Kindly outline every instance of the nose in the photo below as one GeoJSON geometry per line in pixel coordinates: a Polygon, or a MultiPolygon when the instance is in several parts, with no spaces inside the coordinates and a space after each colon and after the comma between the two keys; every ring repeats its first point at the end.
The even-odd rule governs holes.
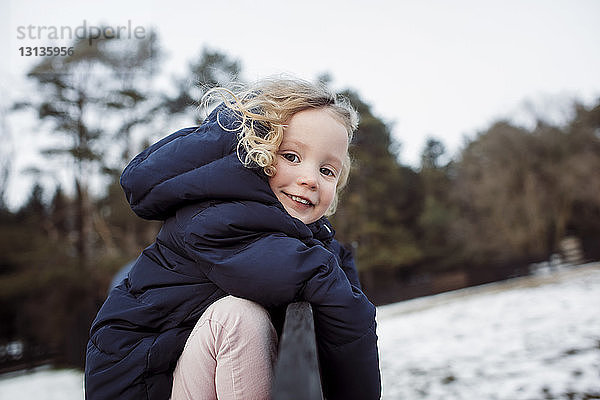
{"type": "Polygon", "coordinates": [[[308,187],[312,190],[316,190],[318,186],[318,180],[316,175],[312,170],[306,169],[304,169],[299,173],[297,181],[299,185],[308,187]]]}

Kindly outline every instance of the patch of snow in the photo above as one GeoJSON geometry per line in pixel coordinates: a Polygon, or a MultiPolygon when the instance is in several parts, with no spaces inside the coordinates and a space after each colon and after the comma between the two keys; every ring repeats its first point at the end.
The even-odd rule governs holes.
{"type": "Polygon", "coordinates": [[[4,374],[0,376],[0,399],[39,400],[84,400],[83,377],[81,371],[69,369],[57,370],[41,367],[43,368],[37,368],[30,372],[17,372],[4,374]]]}
{"type": "Polygon", "coordinates": [[[378,327],[384,399],[504,399],[508,400],[531,399],[571,399],[600,398],[600,269],[596,266],[564,271],[540,282],[539,278],[523,279],[413,300],[379,308],[378,327]]]}

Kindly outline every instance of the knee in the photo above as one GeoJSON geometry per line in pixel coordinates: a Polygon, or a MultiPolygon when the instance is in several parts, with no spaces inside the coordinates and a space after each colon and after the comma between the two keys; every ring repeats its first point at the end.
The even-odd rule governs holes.
{"type": "Polygon", "coordinates": [[[268,311],[258,304],[249,300],[238,298],[231,295],[219,300],[212,305],[211,320],[220,322],[229,332],[242,332],[246,335],[263,337],[273,335],[274,329],[268,311]]]}

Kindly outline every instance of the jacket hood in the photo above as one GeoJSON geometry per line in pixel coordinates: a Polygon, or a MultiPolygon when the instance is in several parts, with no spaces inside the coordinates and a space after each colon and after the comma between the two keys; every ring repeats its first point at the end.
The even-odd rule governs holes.
{"type": "Polygon", "coordinates": [[[253,169],[244,167],[238,158],[236,151],[238,141],[239,121],[235,116],[234,112],[221,105],[214,110],[201,126],[182,129],[161,140],[148,148],[134,158],[124,170],[120,181],[132,210],[143,219],[164,220],[173,214],[179,208],[189,203],[212,199],[217,200],[252,200],[275,205],[277,199],[270,189],[266,175],[258,168],[253,169]]]}
{"type": "MultiPolygon", "coordinates": [[[[134,158],[123,171],[120,182],[132,210],[141,218],[153,220],[166,220],[182,207],[197,202],[211,200],[236,201],[254,201],[284,209],[270,188],[267,177],[261,168],[248,168],[243,165],[237,156],[238,135],[241,121],[234,111],[222,104],[215,109],[200,126],[182,129],[166,137],[148,148],[134,158]]],[[[306,226],[300,221],[284,213],[293,221],[302,236],[307,235],[315,237],[322,241],[329,241],[335,234],[326,217],[306,226]]]]}

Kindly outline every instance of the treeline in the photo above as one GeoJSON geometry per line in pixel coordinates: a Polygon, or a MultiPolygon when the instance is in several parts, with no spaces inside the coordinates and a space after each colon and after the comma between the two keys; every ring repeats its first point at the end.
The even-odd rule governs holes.
{"type": "MultiPolygon", "coordinates": [[[[140,41],[98,40],[91,47],[85,39],[76,43],[73,57],[47,57],[27,74],[36,92],[14,103],[7,113],[33,118],[40,135],[54,134],[61,140],[43,151],[47,163],[38,173],[43,177],[68,164],[75,190],[68,196],[59,185],[49,194],[36,184],[27,201],[17,210],[10,210],[0,201],[0,365],[47,357],[59,362],[81,366],[90,322],[104,299],[114,274],[152,241],[161,224],[139,219],[130,211],[118,183],[119,174],[129,160],[147,144],[183,126],[202,120],[197,101],[208,88],[230,80],[242,81],[241,63],[220,52],[204,50],[183,75],[172,79],[168,89],[158,87],[162,57],[155,33],[140,41]],[[100,182],[101,194],[92,195],[91,182],[100,182]],[[23,350],[9,350],[9,343],[19,343],[23,350]]],[[[561,240],[570,235],[581,239],[587,259],[600,258],[600,103],[590,107],[574,105],[573,118],[561,127],[541,121],[531,130],[501,120],[468,141],[458,155],[447,155],[442,142],[431,137],[422,151],[419,167],[402,165],[389,125],[375,115],[356,91],[344,91],[362,116],[353,146],[354,169],[333,222],[340,240],[354,249],[365,290],[378,303],[411,297],[411,289],[441,274],[455,278],[454,287],[476,282],[463,277],[486,273],[495,265],[525,266],[559,252],[561,240]]],[[[1,153],[5,158],[0,161],[0,200],[4,199],[10,154],[1,153]]],[[[429,284],[431,290],[446,288],[429,284]]]]}
{"type": "Polygon", "coordinates": [[[582,261],[600,259],[600,100],[590,107],[573,103],[572,118],[559,127],[540,119],[532,129],[518,126],[508,121],[498,121],[466,142],[458,154],[452,157],[446,153],[443,142],[429,137],[422,151],[420,165],[417,169],[402,165],[392,150],[394,146],[387,126],[371,114],[368,106],[350,92],[362,118],[354,150],[356,165],[348,189],[334,218],[339,238],[355,247],[362,280],[372,299],[381,303],[508,278],[529,273],[531,264],[563,256],[565,239],[580,246],[582,261]]]}

